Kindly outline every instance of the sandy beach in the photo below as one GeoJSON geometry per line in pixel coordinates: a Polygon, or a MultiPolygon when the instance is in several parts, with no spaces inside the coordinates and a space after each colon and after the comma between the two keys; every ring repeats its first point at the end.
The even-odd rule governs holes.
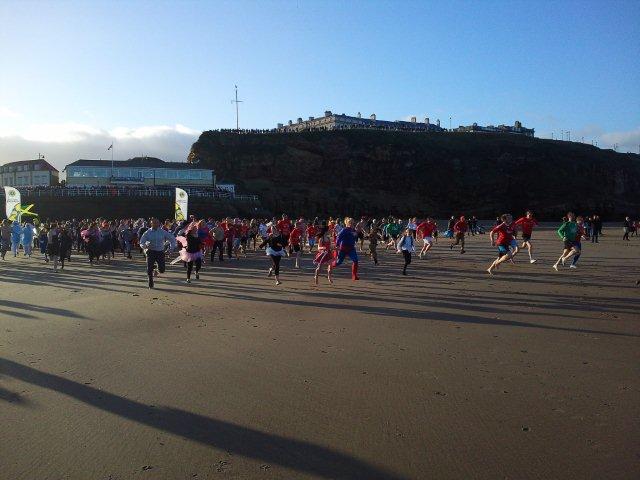
{"type": "Polygon", "coordinates": [[[281,287],[265,276],[269,261],[262,252],[249,254],[247,259],[205,265],[200,280],[186,285],[182,265],[173,265],[150,292],[140,254],[132,262],[118,256],[111,264],[90,268],[85,256],[76,256],[61,274],[38,258],[8,258],[0,266],[0,480],[92,479],[633,479],[640,478],[640,286],[640,239],[624,244],[617,229],[606,231],[599,244],[585,243],[578,269],[555,272],[551,267],[562,246],[550,229],[535,233],[538,263],[530,265],[524,252],[490,278],[485,271],[495,254],[486,235],[470,238],[465,256],[451,250],[443,238],[424,261],[415,257],[407,277],[401,276],[401,256],[383,251],[379,267],[362,257],[360,282],[351,282],[348,264],[339,268],[332,286],[322,276],[319,287],[313,286],[312,255],[303,257],[303,271],[293,271],[293,260],[283,259],[281,287]]]}

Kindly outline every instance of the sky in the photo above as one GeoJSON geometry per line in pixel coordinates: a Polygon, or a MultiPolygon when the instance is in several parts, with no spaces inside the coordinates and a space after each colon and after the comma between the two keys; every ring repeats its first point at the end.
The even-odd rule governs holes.
{"type": "Polygon", "coordinates": [[[234,84],[239,88],[240,128],[273,128],[280,122],[321,115],[326,110],[354,115],[375,113],[379,119],[440,118],[443,127],[471,124],[512,124],[517,120],[536,131],[536,137],[572,139],[638,153],[640,148],[640,1],[502,1],[302,1],[118,1],[0,1],[0,163],[37,157],[39,153],[59,168],[79,158],[111,158],[107,148],[113,141],[116,160],[146,154],[172,161],[185,161],[191,145],[203,130],[235,127],[234,84]]]}

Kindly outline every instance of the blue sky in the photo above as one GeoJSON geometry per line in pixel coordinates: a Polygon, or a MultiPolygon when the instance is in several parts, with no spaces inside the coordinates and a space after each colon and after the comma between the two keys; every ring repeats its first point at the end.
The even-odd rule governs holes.
{"type": "Polygon", "coordinates": [[[240,87],[240,127],[265,129],[298,117],[319,116],[326,108],[338,113],[376,113],[380,119],[402,119],[414,115],[442,120],[442,126],[466,124],[510,124],[519,119],[543,138],[569,130],[573,139],[597,140],[604,148],[618,142],[620,150],[637,152],[640,141],[640,1],[575,2],[330,2],[326,1],[204,2],[19,2],[0,0],[0,163],[44,153],[60,166],[79,157],[105,156],[103,144],[115,137],[117,157],[145,153],[181,161],[201,130],[235,126],[235,111],[231,102],[234,83],[240,87]]]}

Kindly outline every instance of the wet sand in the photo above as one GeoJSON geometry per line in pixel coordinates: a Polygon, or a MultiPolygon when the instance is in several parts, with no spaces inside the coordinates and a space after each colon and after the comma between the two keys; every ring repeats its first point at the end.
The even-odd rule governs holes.
{"type": "Polygon", "coordinates": [[[152,292],[147,289],[141,258],[132,263],[122,259],[90,269],[84,257],[75,257],[63,273],[54,274],[40,259],[10,258],[0,265],[0,479],[12,479],[430,479],[632,479],[640,477],[640,286],[640,239],[623,245],[617,230],[606,231],[599,245],[586,244],[577,271],[550,269],[562,246],[550,230],[535,234],[538,263],[530,266],[523,255],[490,278],[484,271],[495,254],[486,235],[470,238],[466,255],[450,250],[443,238],[424,261],[415,258],[407,277],[400,276],[401,256],[383,252],[378,268],[363,257],[360,282],[352,283],[348,266],[339,267],[333,287],[322,277],[319,288],[312,285],[311,255],[304,256],[302,273],[293,271],[291,260],[283,260],[283,285],[276,287],[266,278],[267,258],[258,253],[236,262],[206,264],[200,280],[186,285],[181,265],[171,266],[152,292]]]}

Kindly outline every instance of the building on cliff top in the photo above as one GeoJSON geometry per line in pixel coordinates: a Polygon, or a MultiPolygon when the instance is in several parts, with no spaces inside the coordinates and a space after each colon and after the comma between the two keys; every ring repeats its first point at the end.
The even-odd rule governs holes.
{"type": "Polygon", "coordinates": [[[196,164],[177,162],[166,162],[160,159],[151,157],[136,157],[131,159],[113,161],[80,159],[70,164],[65,167],[67,185],[100,186],[104,185],[161,186],[192,186],[215,187],[215,175],[212,169],[199,168],[196,164]]]}
{"type": "Polygon", "coordinates": [[[501,125],[497,126],[490,125],[488,126],[479,126],[476,122],[469,126],[460,126],[454,129],[455,132],[489,133],[504,133],[526,135],[524,136],[534,137],[535,130],[523,127],[520,121],[516,121],[514,126],[501,125]]]}
{"type": "Polygon", "coordinates": [[[327,130],[363,129],[399,130],[410,131],[439,132],[445,130],[440,127],[439,119],[435,124],[430,123],[429,118],[425,118],[423,122],[418,122],[416,117],[412,117],[410,121],[394,121],[378,120],[374,113],[368,118],[363,118],[359,112],[356,117],[343,114],[334,114],[330,111],[325,111],[324,116],[319,118],[309,117],[307,121],[299,117],[296,122],[290,121],[286,124],[278,124],[277,130],[281,132],[293,132],[327,130]]]}
{"type": "Polygon", "coordinates": [[[0,186],[11,186],[15,187],[26,186],[51,186],[59,184],[59,174],[58,170],[46,161],[42,155],[37,159],[12,162],[0,166],[0,186]]]}

